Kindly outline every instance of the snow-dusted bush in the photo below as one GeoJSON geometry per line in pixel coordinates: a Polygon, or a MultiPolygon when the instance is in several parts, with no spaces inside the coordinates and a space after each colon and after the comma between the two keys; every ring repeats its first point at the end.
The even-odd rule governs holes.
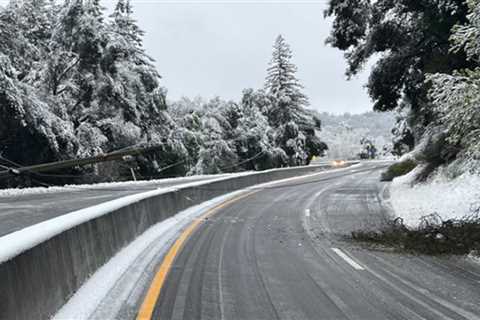
{"type": "MultiPolygon", "coordinates": [[[[452,75],[437,73],[428,76],[428,80],[432,85],[429,95],[435,106],[441,122],[446,126],[446,139],[458,160],[468,163],[469,167],[479,169],[480,153],[480,68],[457,70],[452,75]]],[[[454,29],[451,37],[452,45],[452,51],[457,52],[461,50],[465,51],[469,60],[476,63],[480,63],[480,2],[472,0],[467,1],[471,13],[467,16],[469,23],[465,25],[457,25],[454,29]]]]}

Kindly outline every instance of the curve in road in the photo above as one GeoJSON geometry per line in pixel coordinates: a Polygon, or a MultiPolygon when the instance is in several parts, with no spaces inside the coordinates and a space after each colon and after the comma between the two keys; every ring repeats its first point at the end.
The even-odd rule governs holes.
{"type": "Polygon", "coordinates": [[[441,258],[414,256],[367,249],[345,240],[345,236],[358,229],[377,228],[386,221],[390,213],[382,197],[384,186],[379,180],[379,164],[371,164],[362,169],[350,169],[347,173],[333,173],[321,179],[317,177],[304,179],[301,183],[292,183],[264,189],[218,210],[213,217],[203,221],[188,239],[172,263],[152,312],[152,319],[414,319],[480,319],[480,270],[473,265],[466,266],[464,260],[453,258],[441,258]]]}

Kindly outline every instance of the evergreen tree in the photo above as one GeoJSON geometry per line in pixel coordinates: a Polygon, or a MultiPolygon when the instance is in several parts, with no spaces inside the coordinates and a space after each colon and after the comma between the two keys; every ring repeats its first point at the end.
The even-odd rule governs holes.
{"type": "Polygon", "coordinates": [[[292,56],[292,52],[289,46],[280,34],[277,38],[273,47],[272,59],[267,70],[267,75],[265,85],[266,93],[272,97],[272,103],[271,107],[268,111],[269,118],[272,125],[276,127],[291,121],[300,121],[303,117],[303,108],[308,105],[308,99],[302,91],[303,87],[296,77],[297,67],[291,62],[292,56]]]}
{"type": "Polygon", "coordinates": [[[270,101],[269,106],[263,110],[267,115],[271,126],[275,128],[274,139],[277,146],[284,150],[288,158],[288,165],[299,165],[308,164],[313,157],[322,155],[327,146],[319,140],[316,136],[315,128],[320,129],[320,121],[312,113],[305,109],[309,104],[307,96],[302,92],[303,87],[296,77],[297,67],[291,62],[292,56],[292,52],[289,46],[280,34],[276,39],[273,49],[272,58],[268,67],[265,85],[266,95],[270,101]]]}
{"type": "Polygon", "coordinates": [[[138,26],[133,16],[133,9],[130,0],[118,0],[116,5],[114,11],[110,17],[114,20],[114,31],[125,37],[128,42],[132,44],[132,46],[138,48],[142,48],[143,44],[143,39],[144,33],[138,26]]]}

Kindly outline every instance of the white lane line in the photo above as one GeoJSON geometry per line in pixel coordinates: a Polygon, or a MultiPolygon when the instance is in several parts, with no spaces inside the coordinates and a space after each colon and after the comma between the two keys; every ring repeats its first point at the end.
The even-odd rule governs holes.
{"type": "Polygon", "coordinates": [[[221,244],[219,255],[218,272],[218,289],[219,293],[220,315],[220,319],[223,320],[225,319],[224,292],[223,289],[223,273],[222,275],[223,270],[224,250],[225,248],[227,237],[231,229],[232,224],[228,224],[227,229],[224,234],[221,244]]]}
{"type": "Polygon", "coordinates": [[[305,215],[306,217],[310,217],[310,213],[311,215],[310,209],[306,209],[305,211],[305,215]]]}
{"type": "Polygon", "coordinates": [[[349,264],[356,270],[365,270],[364,268],[352,259],[346,254],[344,252],[337,248],[332,248],[333,251],[344,260],[349,264]]]}

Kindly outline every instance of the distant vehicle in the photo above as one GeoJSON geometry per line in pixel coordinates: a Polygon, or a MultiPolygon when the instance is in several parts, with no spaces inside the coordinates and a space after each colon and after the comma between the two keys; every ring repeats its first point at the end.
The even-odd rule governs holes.
{"type": "Polygon", "coordinates": [[[334,160],[333,162],[332,160],[332,165],[336,167],[343,166],[346,164],[346,161],[342,160],[334,160]]]}

